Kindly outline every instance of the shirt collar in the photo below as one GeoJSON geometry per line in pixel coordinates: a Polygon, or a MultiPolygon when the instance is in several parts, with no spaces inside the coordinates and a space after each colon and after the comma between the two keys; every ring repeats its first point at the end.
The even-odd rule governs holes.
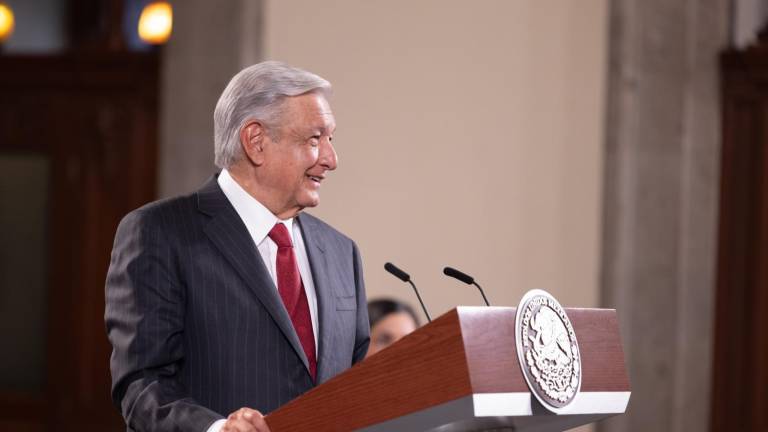
{"type": "Polygon", "coordinates": [[[285,220],[281,220],[275,216],[272,212],[261,203],[253,197],[239,185],[226,169],[223,169],[219,175],[217,181],[223,192],[245,224],[251,236],[257,245],[261,243],[267,236],[276,223],[283,222],[293,239],[293,233],[292,226],[294,218],[285,220]]]}

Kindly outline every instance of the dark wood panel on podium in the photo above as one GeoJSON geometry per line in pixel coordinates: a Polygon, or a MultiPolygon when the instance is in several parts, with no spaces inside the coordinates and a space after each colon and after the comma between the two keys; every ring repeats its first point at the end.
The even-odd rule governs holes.
{"type": "Polygon", "coordinates": [[[625,412],[629,400],[630,390],[615,310],[566,308],[579,343],[582,377],[580,393],[558,415],[545,409],[529,390],[518,360],[515,337],[515,307],[457,307],[391,346],[268,415],[266,419],[273,432],[304,430],[323,431],[473,431],[491,429],[531,431],[560,431],[625,412]]]}

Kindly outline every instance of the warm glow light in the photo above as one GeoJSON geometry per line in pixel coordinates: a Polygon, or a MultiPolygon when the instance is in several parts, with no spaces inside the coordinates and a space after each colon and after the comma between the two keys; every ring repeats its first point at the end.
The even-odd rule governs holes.
{"type": "Polygon", "coordinates": [[[14,27],[14,16],[12,10],[5,3],[0,3],[0,43],[4,42],[13,33],[14,27]]]}
{"type": "Polygon", "coordinates": [[[167,2],[163,1],[159,1],[148,4],[143,10],[140,17],[138,25],[138,33],[142,40],[150,44],[160,44],[164,43],[169,39],[172,28],[172,6],[167,2]]]}

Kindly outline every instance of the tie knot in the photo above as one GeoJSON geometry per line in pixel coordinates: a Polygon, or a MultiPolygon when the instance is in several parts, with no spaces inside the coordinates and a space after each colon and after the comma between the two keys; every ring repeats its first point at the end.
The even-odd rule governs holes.
{"type": "Polygon", "coordinates": [[[292,243],[291,238],[286,227],[283,223],[277,223],[272,229],[269,233],[268,236],[277,244],[278,248],[292,248],[292,243]]]}

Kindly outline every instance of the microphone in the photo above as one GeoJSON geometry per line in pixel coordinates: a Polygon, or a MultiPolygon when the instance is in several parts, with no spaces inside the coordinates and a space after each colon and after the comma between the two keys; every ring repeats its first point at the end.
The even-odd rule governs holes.
{"type": "Polygon", "coordinates": [[[410,283],[419,301],[429,323],[431,319],[427,310],[417,289],[415,285],[412,281],[409,274],[408,274],[389,262],[384,265],[385,270],[399,279],[404,282],[410,283]]]}
{"type": "Polygon", "coordinates": [[[490,305],[482,288],[474,280],[474,278],[458,270],[451,267],[445,267],[442,272],[447,276],[452,277],[456,279],[469,285],[475,285],[479,290],[487,306],[491,306],[490,305]]]}

